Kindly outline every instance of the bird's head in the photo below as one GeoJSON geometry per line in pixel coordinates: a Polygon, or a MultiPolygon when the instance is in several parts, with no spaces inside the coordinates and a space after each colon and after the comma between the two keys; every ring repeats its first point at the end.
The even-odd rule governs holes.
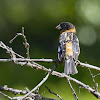
{"type": "Polygon", "coordinates": [[[57,30],[58,29],[62,32],[71,32],[76,33],[76,30],[74,25],[68,22],[63,22],[56,26],[57,30]]]}

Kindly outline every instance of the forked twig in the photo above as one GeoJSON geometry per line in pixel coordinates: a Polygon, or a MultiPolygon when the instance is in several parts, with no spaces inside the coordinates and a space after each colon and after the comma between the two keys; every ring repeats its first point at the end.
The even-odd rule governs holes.
{"type": "Polygon", "coordinates": [[[94,85],[96,91],[98,91],[98,86],[96,82],[95,81],[94,76],[91,71],[89,67],[88,69],[89,71],[93,81],[94,85]]]}
{"type": "Polygon", "coordinates": [[[9,43],[12,43],[18,36],[22,36],[24,40],[25,43],[24,44],[27,51],[26,55],[27,53],[27,58],[30,58],[29,51],[30,46],[28,42],[27,41],[26,37],[24,33],[24,27],[22,27],[22,33],[17,33],[14,38],[9,41],[9,43]]]}
{"type": "Polygon", "coordinates": [[[100,73],[97,74],[92,77],[95,77],[100,75],[100,73]]]}

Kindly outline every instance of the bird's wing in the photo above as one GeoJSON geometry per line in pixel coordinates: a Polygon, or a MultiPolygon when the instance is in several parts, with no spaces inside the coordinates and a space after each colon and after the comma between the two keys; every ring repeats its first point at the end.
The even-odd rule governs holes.
{"type": "Polygon", "coordinates": [[[80,52],[79,41],[76,35],[74,33],[73,38],[72,46],[73,52],[73,58],[76,60],[78,60],[78,57],[80,52]]]}
{"type": "Polygon", "coordinates": [[[65,54],[65,33],[62,33],[60,36],[58,49],[58,58],[61,62],[64,58],[65,54]]]}

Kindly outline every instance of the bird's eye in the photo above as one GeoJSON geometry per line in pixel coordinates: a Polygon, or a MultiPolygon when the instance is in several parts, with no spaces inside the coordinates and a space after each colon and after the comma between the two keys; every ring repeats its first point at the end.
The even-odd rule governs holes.
{"type": "Polygon", "coordinates": [[[66,27],[65,23],[64,25],[63,23],[63,27],[66,27]]]}
{"type": "Polygon", "coordinates": [[[60,25],[63,27],[66,27],[66,25],[64,24],[60,25]]]}

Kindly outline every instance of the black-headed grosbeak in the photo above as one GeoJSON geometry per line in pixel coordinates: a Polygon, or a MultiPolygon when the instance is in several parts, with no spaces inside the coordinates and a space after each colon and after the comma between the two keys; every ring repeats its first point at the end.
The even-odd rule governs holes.
{"type": "Polygon", "coordinates": [[[79,41],[76,35],[76,30],[74,25],[68,22],[63,22],[59,24],[56,28],[60,30],[59,47],[58,45],[58,57],[59,61],[61,61],[65,63],[64,73],[66,74],[70,74],[74,75],[74,74],[78,73],[76,66],[77,63],[76,62],[78,59],[79,54],[80,50],[79,45],[79,41]]]}

